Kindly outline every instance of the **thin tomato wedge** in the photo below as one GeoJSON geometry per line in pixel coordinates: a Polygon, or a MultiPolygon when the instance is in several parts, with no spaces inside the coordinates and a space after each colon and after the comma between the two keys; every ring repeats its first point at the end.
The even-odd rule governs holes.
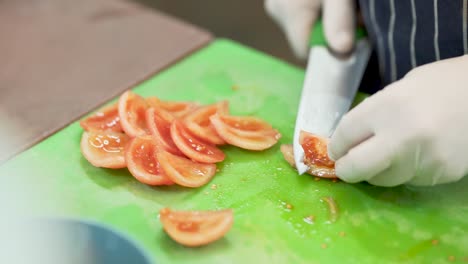
{"type": "Polygon", "coordinates": [[[118,110],[122,127],[125,133],[131,137],[141,136],[147,134],[146,120],[145,116],[148,105],[144,99],[138,95],[130,91],[128,91],[121,95],[118,104],[118,110]]]}
{"type": "Polygon", "coordinates": [[[191,160],[184,157],[177,156],[165,151],[160,151],[157,155],[158,160],[167,177],[174,182],[179,185],[187,187],[199,187],[206,184],[212,179],[216,172],[216,164],[207,164],[195,162],[191,160]]]}
{"type": "Polygon", "coordinates": [[[160,144],[162,148],[171,153],[178,155],[183,155],[177,147],[172,139],[170,130],[172,122],[173,122],[174,118],[171,114],[159,108],[154,108],[152,107],[147,110],[146,115],[147,126],[151,134],[160,144]]]}
{"type": "Polygon", "coordinates": [[[195,109],[199,107],[199,104],[192,102],[183,102],[163,101],[156,97],[150,97],[146,99],[146,101],[151,107],[160,108],[172,114],[176,117],[178,118],[182,118],[193,111],[195,109]]]}
{"type": "MultiPolygon", "coordinates": [[[[308,174],[319,177],[326,178],[337,178],[334,168],[321,167],[314,165],[308,165],[309,167],[307,171],[308,174]]],[[[283,144],[280,149],[282,153],[284,158],[291,166],[295,168],[295,164],[293,148],[292,144],[286,144],[288,145],[283,144]]]]}
{"type": "Polygon", "coordinates": [[[210,117],[211,122],[220,136],[228,143],[235,146],[245,149],[258,151],[267,149],[276,144],[281,137],[281,134],[266,122],[258,118],[252,117],[241,117],[217,114],[210,117]]]}
{"type": "Polygon", "coordinates": [[[84,130],[89,131],[97,130],[102,131],[106,131],[121,132],[123,131],[120,122],[120,118],[117,105],[115,104],[98,110],[92,115],[81,121],[80,120],[80,125],[84,130]]]}
{"type": "Polygon", "coordinates": [[[282,153],[284,158],[287,162],[290,165],[295,168],[295,164],[293,148],[292,144],[284,144],[280,146],[280,150],[282,153]]]}
{"type": "Polygon", "coordinates": [[[224,153],[214,145],[204,142],[200,140],[191,134],[190,134],[181,121],[177,120],[174,120],[171,126],[171,135],[174,142],[181,152],[191,159],[198,162],[205,163],[215,163],[223,161],[225,157],[224,153]]]}
{"type": "Polygon", "coordinates": [[[126,134],[108,131],[92,131],[86,132],[86,131],[82,133],[81,146],[81,150],[83,155],[93,166],[97,167],[118,169],[126,167],[125,156],[125,149],[128,142],[129,138],[126,134]]]}
{"type": "Polygon", "coordinates": [[[131,174],[139,181],[145,184],[152,185],[170,185],[174,183],[165,176],[163,169],[161,169],[160,164],[156,157],[157,148],[157,144],[153,137],[148,135],[134,138],[130,142],[125,155],[127,166],[131,174]]]}
{"type": "Polygon", "coordinates": [[[224,114],[228,114],[228,101],[221,101],[221,102],[214,104],[202,107],[194,111],[185,117],[184,123],[185,123],[187,129],[193,134],[199,138],[207,142],[212,144],[219,145],[225,144],[225,141],[219,136],[214,127],[211,123],[210,118],[213,115],[217,113],[224,114]]]}
{"type": "Polygon", "coordinates": [[[194,247],[205,245],[213,242],[223,237],[230,229],[233,223],[233,213],[231,209],[215,211],[174,211],[168,208],[165,208],[160,211],[159,217],[165,231],[173,240],[185,246],[194,247]]]}

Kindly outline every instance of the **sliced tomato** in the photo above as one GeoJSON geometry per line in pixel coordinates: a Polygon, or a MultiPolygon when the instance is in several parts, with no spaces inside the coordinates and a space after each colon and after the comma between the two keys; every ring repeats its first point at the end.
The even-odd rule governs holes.
{"type": "Polygon", "coordinates": [[[130,137],[123,133],[107,131],[93,131],[85,132],[82,133],[81,146],[81,150],[84,157],[95,167],[110,168],[116,169],[126,167],[125,156],[125,149],[130,137]]]}
{"type": "Polygon", "coordinates": [[[185,246],[194,247],[205,245],[213,242],[223,237],[230,229],[233,223],[233,213],[231,209],[215,211],[174,211],[168,208],[165,208],[160,211],[159,217],[165,231],[173,240],[185,246]]]}
{"type": "Polygon", "coordinates": [[[323,137],[318,136],[314,134],[303,131],[301,131],[300,135],[299,142],[303,148],[305,153],[303,163],[309,166],[311,174],[319,177],[330,178],[336,178],[335,171],[335,165],[334,161],[329,158],[328,153],[327,144],[328,146],[328,139],[323,137]]]}
{"type": "Polygon", "coordinates": [[[120,116],[119,116],[117,104],[115,104],[98,110],[92,115],[81,121],[80,120],[80,125],[84,130],[89,131],[95,130],[104,131],[123,132],[120,122],[120,116]]]}
{"type": "Polygon", "coordinates": [[[184,157],[177,156],[165,151],[160,151],[157,155],[158,160],[167,177],[174,182],[182,186],[189,187],[199,187],[209,182],[213,177],[216,173],[216,164],[207,164],[195,162],[191,160],[184,157]]]}
{"type": "Polygon", "coordinates": [[[241,117],[226,115],[222,115],[218,113],[210,117],[211,122],[220,136],[228,143],[241,148],[260,151],[271,147],[276,144],[281,137],[281,134],[265,121],[254,117],[241,117]]]}
{"type": "Polygon", "coordinates": [[[220,137],[211,123],[210,118],[213,115],[217,113],[224,114],[228,114],[228,101],[221,101],[221,102],[199,108],[191,113],[185,117],[184,122],[187,129],[193,134],[199,138],[207,142],[212,144],[219,145],[225,144],[225,141],[220,137]]]}
{"type": "MultiPolygon", "coordinates": [[[[308,165],[309,167],[307,171],[308,174],[319,177],[326,178],[337,178],[334,168],[320,167],[321,166],[312,165],[308,165]]],[[[293,148],[292,144],[283,144],[280,149],[282,153],[284,158],[292,167],[296,168],[295,164],[293,148]]]]}
{"type": "Polygon", "coordinates": [[[174,184],[165,175],[156,156],[157,148],[157,144],[152,136],[147,135],[134,138],[131,141],[126,152],[125,157],[129,171],[137,180],[145,184],[152,185],[169,185],[174,184]]]}
{"type": "Polygon", "coordinates": [[[284,158],[287,162],[287,163],[293,167],[295,167],[295,163],[294,156],[293,148],[292,144],[284,144],[280,146],[280,150],[282,153],[284,158]]]}
{"type": "Polygon", "coordinates": [[[160,108],[161,108],[172,114],[176,117],[178,118],[182,118],[193,111],[195,109],[199,107],[199,104],[198,104],[194,102],[183,102],[165,101],[158,99],[160,98],[154,97],[147,97],[146,101],[151,107],[160,108]]]}
{"type": "Polygon", "coordinates": [[[214,163],[223,161],[225,157],[224,153],[214,145],[204,142],[200,140],[191,134],[190,134],[181,121],[177,120],[174,120],[171,126],[171,135],[174,142],[181,152],[191,159],[198,162],[207,163],[214,163]]]}
{"type": "Polygon", "coordinates": [[[140,96],[130,91],[127,91],[120,97],[118,105],[118,110],[121,122],[122,127],[126,134],[132,137],[140,136],[144,135],[148,133],[146,125],[146,110],[148,106],[145,100],[140,96]]]}
{"type": "Polygon", "coordinates": [[[334,167],[334,161],[331,160],[328,155],[328,151],[327,147],[328,143],[328,139],[323,137],[318,136],[301,130],[299,141],[305,152],[304,163],[307,165],[314,165],[327,167],[332,168],[334,167]]]}
{"type": "Polygon", "coordinates": [[[154,108],[152,107],[147,110],[146,115],[147,126],[150,132],[153,136],[160,144],[162,148],[171,153],[178,155],[183,155],[177,147],[173,141],[171,135],[170,128],[174,118],[171,114],[160,108],[154,108]]]}

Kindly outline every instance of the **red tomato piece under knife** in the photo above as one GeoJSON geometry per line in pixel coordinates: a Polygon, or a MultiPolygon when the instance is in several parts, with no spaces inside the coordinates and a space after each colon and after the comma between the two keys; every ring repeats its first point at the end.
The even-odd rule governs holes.
{"type": "Polygon", "coordinates": [[[188,132],[182,122],[178,120],[174,120],[171,126],[171,135],[174,142],[181,152],[191,159],[198,162],[207,163],[214,163],[223,161],[225,157],[224,153],[214,145],[204,142],[200,140],[188,132]]]}
{"type": "Polygon", "coordinates": [[[119,116],[117,104],[100,109],[92,115],[83,120],[80,121],[80,125],[84,130],[89,131],[97,130],[102,131],[106,131],[121,132],[123,131],[120,122],[120,116],[119,116]]]}
{"type": "Polygon", "coordinates": [[[159,151],[157,155],[158,160],[167,177],[174,182],[179,185],[187,187],[199,187],[209,182],[213,177],[216,173],[216,164],[207,164],[195,162],[191,160],[184,157],[177,156],[165,151],[159,151]]]}
{"type": "MultiPolygon", "coordinates": [[[[313,164],[309,164],[309,169],[308,167],[307,173],[314,176],[325,178],[337,178],[334,167],[332,168],[317,166],[313,164]]],[[[284,158],[292,167],[296,168],[295,163],[292,144],[283,144],[280,149],[282,153],[284,158]]]]}
{"type": "Polygon", "coordinates": [[[267,149],[276,144],[281,137],[281,134],[266,122],[258,118],[252,117],[242,117],[226,115],[214,114],[210,119],[218,134],[229,144],[248,150],[258,150],[256,151],[267,149]]]}
{"type": "Polygon", "coordinates": [[[85,132],[82,133],[81,146],[81,150],[83,155],[93,166],[98,167],[118,169],[126,167],[125,154],[125,149],[130,137],[123,133],[107,131],[93,131],[85,132]]]}
{"type": "Polygon", "coordinates": [[[152,136],[147,135],[133,138],[130,142],[125,155],[127,166],[131,174],[139,181],[145,184],[152,185],[169,185],[174,184],[165,175],[156,156],[157,149],[158,147],[156,142],[152,136]]]}
{"type": "Polygon", "coordinates": [[[215,104],[205,106],[197,109],[185,117],[184,122],[187,129],[193,134],[199,138],[207,142],[212,144],[219,145],[225,144],[225,141],[220,137],[211,123],[210,118],[213,115],[217,113],[224,114],[228,114],[228,101],[222,101],[215,104]]]}
{"type": "Polygon", "coordinates": [[[335,162],[329,158],[328,153],[328,139],[323,137],[318,136],[314,134],[303,131],[301,131],[300,135],[299,142],[303,148],[304,152],[304,158],[303,162],[309,167],[309,173],[316,176],[320,177],[329,178],[336,178],[335,171],[335,162]]]}
{"type": "Polygon", "coordinates": [[[132,137],[140,136],[148,134],[146,124],[146,110],[148,106],[145,100],[140,96],[130,91],[128,91],[121,95],[118,104],[118,110],[122,127],[126,134],[132,137]]]}

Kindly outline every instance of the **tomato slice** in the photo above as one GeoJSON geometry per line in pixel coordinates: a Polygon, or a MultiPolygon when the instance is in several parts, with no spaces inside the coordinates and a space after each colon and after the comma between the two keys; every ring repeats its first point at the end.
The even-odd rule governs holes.
{"type": "Polygon", "coordinates": [[[231,209],[228,209],[216,211],[174,211],[168,208],[165,208],[160,211],[160,220],[166,233],[175,241],[183,245],[190,247],[195,247],[205,245],[213,242],[223,237],[230,229],[233,223],[233,213],[231,209]]]}
{"type": "Polygon", "coordinates": [[[137,180],[145,184],[152,185],[170,185],[174,183],[165,176],[163,169],[161,169],[160,164],[156,157],[157,148],[157,144],[153,137],[149,135],[137,137],[132,139],[125,154],[125,157],[129,171],[137,180]]]}
{"type": "Polygon", "coordinates": [[[295,168],[295,162],[294,158],[293,145],[291,144],[283,144],[280,146],[280,150],[282,153],[284,158],[287,162],[289,164],[293,167],[295,168]]]}
{"type": "Polygon", "coordinates": [[[128,91],[121,95],[118,104],[118,110],[121,122],[122,127],[126,134],[132,137],[140,136],[144,135],[148,133],[146,125],[146,110],[148,106],[146,102],[143,98],[136,94],[130,91],[128,91]]]}
{"type": "Polygon", "coordinates": [[[195,109],[199,107],[199,104],[192,102],[179,102],[163,101],[156,97],[149,97],[145,100],[151,107],[160,108],[172,114],[177,118],[182,118],[193,111],[195,109]]]}
{"type": "Polygon", "coordinates": [[[301,131],[299,141],[305,152],[304,163],[307,165],[313,165],[331,168],[333,168],[335,163],[329,158],[328,153],[327,144],[328,146],[328,139],[314,134],[303,131],[301,131]]]}
{"type": "Polygon", "coordinates": [[[224,115],[218,113],[210,117],[211,122],[220,136],[229,144],[242,148],[250,150],[256,150],[258,151],[267,149],[276,144],[281,137],[281,134],[265,121],[254,117],[240,117],[224,115]]]}
{"type": "Polygon", "coordinates": [[[186,116],[184,121],[186,127],[192,134],[205,141],[211,144],[220,145],[225,144],[225,141],[220,137],[211,123],[210,118],[213,115],[217,113],[224,114],[228,114],[228,101],[221,101],[221,102],[214,104],[202,107],[194,111],[190,114],[186,116]]]}
{"type": "Polygon", "coordinates": [[[314,134],[303,131],[301,131],[300,135],[299,142],[303,148],[305,153],[303,162],[309,167],[313,175],[320,177],[331,178],[336,178],[335,171],[335,162],[330,159],[328,155],[328,139],[314,134]]]}
{"type": "Polygon", "coordinates": [[[209,182],[213,177],[216,173],[216,164],[207,164],[195,162],[191,160],[184,157],[177,156],[165,151],[160,151],[157,155],[158,160],[167,177],[174,182],[182,186],[189,187],[199,187],[209,182]]]}
{"type": "Polygon", "coordinates": [[[147,110],[146,115],[147,126],[150,132],[153,136],[160,144],[163,149],[171,153],[178,155],[183,155],[177,147],[172,139],[170,129],[172,123],[175,118],[171,114],[159,108],[154,108],[152,107],[147,110]]]}
{"type": "MultiPolygon", "coordinates": [[[[323,167],[310,164],[309,163],[309,168],[307,171],[308,174],[319,177],[326,178],[337,178],[334,168],[323,167]]],[[[280,149],[282,153],[284,158],[291,166],[295,168],[295,164],[293,148],[292,144],[288,144],[288,145],[283,144],[280,149]]]]}
{"type": "Polygon", "coordinates": [[[130,138],[126,134],[108,131],[92,131],[86,132],[86,131],[82,133],[81,146],[81,150],[83,155],[93,166],[97,167],[118,169],[126,167],[125,156],[125,148],[130,138]]]}
{"type": "Polygon", "coordinates": [[[97,130],[102,131],[106,131],[121,132],[123,131],[120,122],[120,117],[118,113],[118,108],[116,104],[100,109],[92,115],[81,121],[80,120],[80,125],[84,130],[89,131],[97,130]]]}
{"type": "Polygon", "coordinates": [[[214,145],[204,142],[198,139],[194,136],[189,133],[181,121],[177,120],[174,120],[171,126],[171,135],[174,142],[181,152],[191,159],[198,162],[205,163],[215,163],[223,161],[225,157],[224,153],[214,145]]]}

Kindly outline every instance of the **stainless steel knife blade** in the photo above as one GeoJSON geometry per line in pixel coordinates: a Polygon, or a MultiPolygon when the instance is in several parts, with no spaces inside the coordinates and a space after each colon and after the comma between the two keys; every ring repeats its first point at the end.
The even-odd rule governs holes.
{"type": "Polygon", "coordinates": [[[355,96],[367,64],[371,53],[371,48],[367,39],[363,38],[357,42],[356,46],[352,54],[345,59],[336,57],[328,50],[326,46],[313,46],[310,51],[307,68],[296,121],[293,144],[295,163],[299,174],[303,174],[309,168],[303,163],[304,151],[302,147],[299,143],[299,135],[301,130],[316,134],[325,137],[330,137],[342,116],[349,110],[355,96]]]}

